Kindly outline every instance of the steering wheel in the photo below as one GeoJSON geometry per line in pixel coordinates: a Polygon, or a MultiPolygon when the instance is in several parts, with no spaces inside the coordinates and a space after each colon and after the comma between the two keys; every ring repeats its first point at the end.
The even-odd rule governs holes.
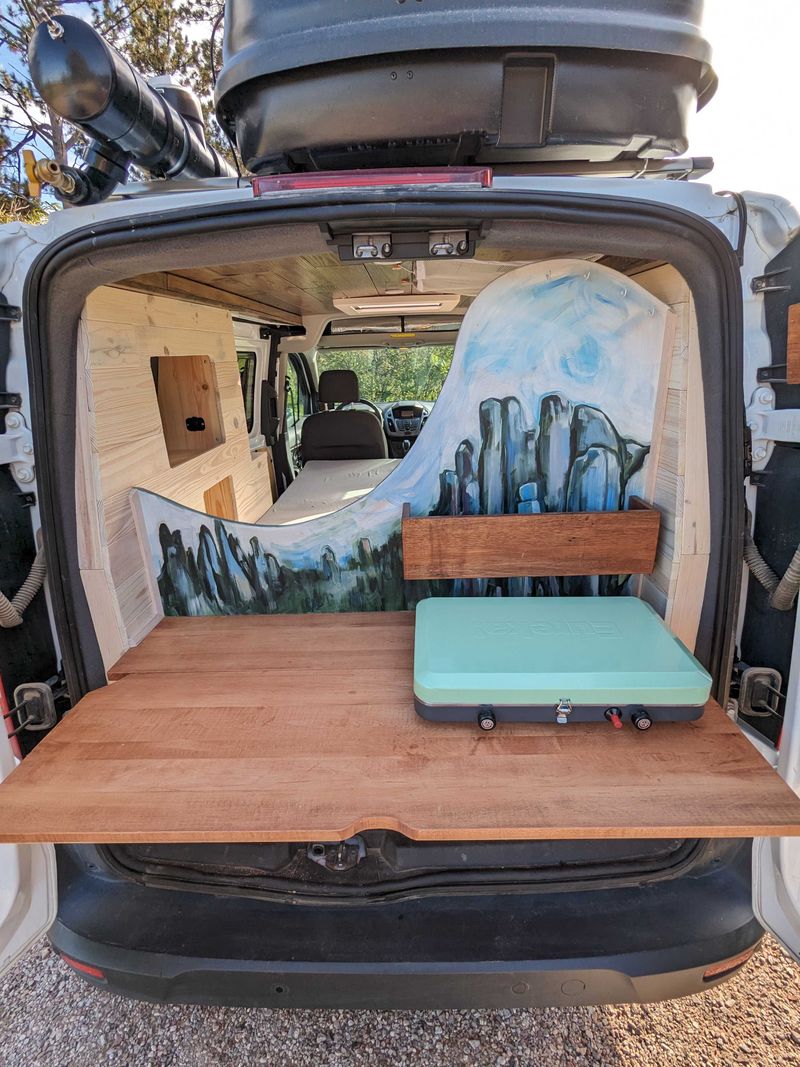
{"type": "Polygon", "coordinates": [[[361,398],[358,401],[343,403],[338,405],[336,410],[343,410],[354,407],[357,405],[362,405],[371,410],[371,411],[381,423],[383,426],[383,413],[377,405],[367,399],[361,398]]]}

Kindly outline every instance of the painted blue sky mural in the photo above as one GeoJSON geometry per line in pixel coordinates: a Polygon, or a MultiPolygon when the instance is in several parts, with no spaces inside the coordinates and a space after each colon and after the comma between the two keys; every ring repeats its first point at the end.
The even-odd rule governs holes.
{"type": "MultiPolygon", "coordinates": [[[[413,514],[461,514],[616,509],[640,490],[653,426],[658,373],[669,309],[625,276],[597,264],[567,259],[527,265],[496,280],[478,295],[463,320],[450,372],[432,413],[414,448],[374,491],[335,513],[283,527],[217,521],[160,497],[135,489],[141,538],[148,544],[149,564],[168,614],[195,614],[249,611],[369,610],[410,606],[429,590],[403,588],[398,529],[402,504],[409,501],[413,514]]],[[[503,593],[621,592],[624,582],[575,579],[546,582],[517,579],[510,584],[487,582],[449,585],[451,590],[480,595],[503,593]]]]}

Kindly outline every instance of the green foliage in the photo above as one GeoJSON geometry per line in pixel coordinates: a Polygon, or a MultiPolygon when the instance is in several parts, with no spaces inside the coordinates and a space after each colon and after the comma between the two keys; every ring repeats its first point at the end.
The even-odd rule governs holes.
{"type": "Polygon", "coordinates": [[[41,204],[28,195],[22,161],[22,149],[36,145],[44,146],[52,158],[64,163],[78,142],[78,134],[69,133],[59,116],[46,107],[36,93],[29,76],[27,66],[28,41],[35,27],[43,17],[50,16],[60,7],[54,0],[35,3],[24,0],[8,0],[0,4],[0,35],[5,53],[3,66],[0,70],[0,220],[4,222],[15,221],[40,221],[46,214],[41,204]]]}
{"type": "Polygon", "coordinates": [[[399,349],[386,347],[319,351],[317,355],[317,365],[320,372],[331,369],[352,369],[358,374],[361,396],[376,403],[411,400],[435,401],[439,396],[453,358],[453,345],[431,345],[417,348],[399,349]]]}
{"type": "MultiPolygon", "coordinates": [[[[78,3],[70,0],[0,0],[0,35],[8,60],[0,71],[0,220],[20,219],[31,222],[40,221],[54,205],[52,201],[41,202],[28,196],[21,151],[28,147],[63,164],[78,164],[85,139],[81,132],[69,126],[41,100],[31,80],[27,65],[28,42],[36,26],[46,17],[57,18],[59,12],[75,7],[75,14],[85,18],[147,78],[167,74],[193,89],[199,96],[207,123],[209,140],[221,152],[231,158],[230,148],[213,118],[212,97],[213,84],[211,26],[222,10],[224,0],[102,0],[78,3]]],[[[216,35],[214,63],[220,65],[221,34],[216,35]]]]}

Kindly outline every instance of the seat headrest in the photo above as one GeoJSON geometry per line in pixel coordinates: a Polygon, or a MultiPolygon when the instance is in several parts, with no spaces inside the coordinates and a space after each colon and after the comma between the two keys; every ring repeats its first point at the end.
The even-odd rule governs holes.
{"type": "Polygon", "coordinates": [[[326,405],[354,403],[360,399],[358,376],[353,370],[347,369],[325,370],[319,376],[318,394],[320,403],[326,405]]]}

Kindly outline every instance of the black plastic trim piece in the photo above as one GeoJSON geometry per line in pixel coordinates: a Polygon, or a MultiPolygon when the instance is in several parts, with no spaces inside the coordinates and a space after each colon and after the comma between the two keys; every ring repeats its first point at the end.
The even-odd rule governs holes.
{"type": "MultiPolygon", "coordinates": [[[[605,889],[655,883],[680,876],[692,868],[705,847],[705,842],[686,839],[656,855],[622,860],[572,862],[562,861],[558,866],[523,869],[512,862],[511,848],[515,843],[510,841],[507,860],[503,866],[460,869],[432,868],[430,872],[412,871],[372,883],[329,884],[265,873],[260,875],[200,869],[180,864],[148,861],[136,852],[136,846],[99,846],[98,850],[110,869],[121,877],[141,885],[186,892],[213,892],[219,896],[244,897],[282,902],[289,898],[305,906],[363,907],[367,903],[381,903],[392,900],[417,899],[425,895],[518,892],[526,893],[605,889]]],[[[570,842],[558,842],[568,847],[570,842]]]]}
{"type": "MultiPolygon", "coordinates": [[[[21,406],[21,398],[19,394],[6,392],[7,384],[7,370],[10,358],[11,336],[10,330],[13,317],[9,316],[0,316],[0,390],[6,401],[2,406],[17,407],[21,406]]],[[[0,291],[0,308],[9,306],[5,301],[4,295],[0,291]]],[[[0,434],[5,433],[5,420],[0,418],[0,434]]]]}
{"type": "Polygon", "coordinates": [[[345,11],[327,5],[296,3],[266,4],[261,0],[240,0],[232,5],[225,29],[225,60],[216,83],[215,98],[219,107],[224,97],[255,77],[395,52],[437,49],[485,49],[489,47],[607,50],[624,54],[631,51],[691,59],[704,67],[700,98],[705,104],[716,87],[716,78],[710,67],[711,51],[700,30],[701,5],[695,0],[678,5],[666,3],[643,5],[635,0],[589,4],[575,0],[564,0],[546,5],[532,5],[524,0],[507,0],[490,11],[484,0],[442,0],[428,10],[391,4],[378,11],[372,0],[350,0],[345,11]],[[270,47],[266,47],[262,30],[268,27],[270,47]]]}

